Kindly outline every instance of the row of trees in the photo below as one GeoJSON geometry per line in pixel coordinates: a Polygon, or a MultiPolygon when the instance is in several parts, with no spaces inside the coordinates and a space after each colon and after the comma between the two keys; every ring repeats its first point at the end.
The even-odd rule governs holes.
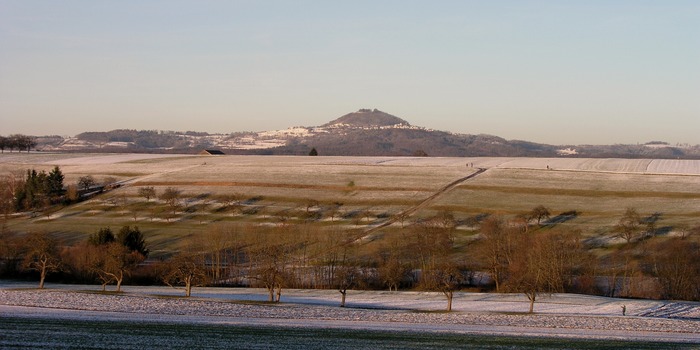
{"type": "Polygon", "coordinates": [[[482,245],[479,254],[481,268],[489,272],[497,291],[524,292],[530,301],[530,312],[534,311],[533,306],[538,294],[571,291],[591,293],[595,287],[590,284],[595,270],[594,258],[584,247],[578,234],[574,232],[558,231],[543,231],[524,235],[528,225],[520,225],[516,222],[510,222],[498,217],[492,217],[484,221],[481,232],[483,236],[482,245]]]}
{"type": "MultiPolygon", "coordinates": [[[[539,294],[564,291],[638,297],[658,297],[700,300],[700,249],[685,235],[659,243],[641,239],[654,234],[660,214],[642,217],[633,209],[628,209],[613,230],[614,234],[625,239],[626,246],[600,259],[592,255],[578,233],[556,229],[556,224],[580,215],[574,211],[560,214],[553,218],[545,206],[537,206],[528,213],[509,219],[493,215],[476,221],[480,232],[474,241],[466,242],[455,236],[456,219],[448,212],[404,226],[399,231],[386,233],[380,243],[366,244],[362,232],[350,229],[325,229],[280,219],[276,226],[246,225],[218,226],[187,239],[177,252],[159,264],[142,265],[149,253],[139,229],[126,226],[116,235],[108,229],[102,229],[80,244],[54,252],[64,277],[84,282],[117,283],[117,290],[131,270],[148,271],[148,278],[172,285],[184,285],[188,296],[195,285],[252,285],[267,288],[270,301],[280,301],[283,288],[338,288],[344,305],[347,290],[353,288],[418,288],[443,292],[450,310],[453,293],[462,288],[479,288],[491,285],[498,292],[523,292],[531,301],[530,312],[539,294]],[[544,229],[532,230],[531,222],[544,229]]],[[[63,189],[63,177],[57,166],[49,173],[28,171],[25,179],[14,186],[14,193],[25,193],[23,203],[34,203],[26,198],[53,198],[63,189]]],[[[24,257],[24,268],[38,270],[42,281],[55,264],[28,248],[10,250],[6,239],[0,239],[4,247],[0,255],[4,260],[2,267],[7,270],[16,255],[2,252],[13,251],[24,257]]],[[[178,189],[169,187],[157,193],[154,187],[138,188],[138,194],[148,201],[157,197],[174,212],[180,208],[181,193],[178,189]]],[[[232,194],[215,198],[227,207],[241,207],[243,196],[232,194]]],[[[320,203],[310,200],[302,210],[309,214],[320,203]]],[[[34,247],[46,246],[32,241],[34,247]]],[[[47,246],[58,247],[57,241],[47,246]]]]}
{"type": "Polygon", "coordinates": [[[104,228],[90,236],[88,240],[73,246],[64,246],[53,236],[44,232],[32,232],[25,238],[13,235],[5,231],[0,238],[0,255],[3,259],[0,265],[6,274],[21,271],[36,271],[39,275],[39,288],[43,288],[47,274],[59,272],[72,276],[73,280],[84,281],[99,281],[102,285],[104,290],[107,284],[116,283],[116,291],[121,291],[121,285],[127,275],[146,259],[149,253],[144,237],[137,227],[124,226],[116,235],[108,228],[104,228]]]}
{"type": "Polygon", "coordinates": [[[151,281],[184,288],[188,297],[194,287],[204,285],[258,286],[267,289],[269,302],[280,301],[284,288],[336,288],[344,305],[349,288],[391,289],[415,288],[444,293],[450,311],[454,292],[463,289],[493,289],[497,292],[519,292],[528,296],[531,312],[539,295],[543,293],[572,292],[616,296],[700,300],[700,248],[694,240],[675,238],[627,245],[602,259],[590,253],[578,233],[553,229],[537,230],[527,233],[520,221],[492,216],[481,222],[479,238],[471,243],[460,240],[454,233],[454,222],[448,214],[441,214],[396,232],[387,232],[381,242],[366,243],[361,231],[322,229],[312,225],[288,225],[264,227],[247,224],[216,225],[209,231],[188,237],[174,254],[158,261],[144,262],[149,253],[143,236],[137,227],[124,226],[116,235],[110,229],[101,229],[79,244],[62,247],[58,242],[47,240],[48,235],[32,234],[23,248],[8,248],[7,237],[1,239],[2,267],[7,270],[13,261],[25,268],[38,271],[42,285],[47,272],[61,270],[61,278],[79,282],[98,282],[104,286],[114,283],[119,291],[123,281],[133,272],[151,281]]]}
{"type": "Polygon", "coordinates": [[[4,136],[0,136],[0,152],[4,153],[5,149],[11,150],[15,149],[19,151],[23,151],[23,150],[28,152],[38,144],[35,137],[19,134],[14,134],[6,137],[4,136]]]}

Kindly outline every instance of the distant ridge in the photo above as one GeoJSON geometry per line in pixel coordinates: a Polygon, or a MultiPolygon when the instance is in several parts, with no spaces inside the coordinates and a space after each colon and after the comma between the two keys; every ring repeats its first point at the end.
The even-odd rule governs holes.
{"type": "Polygon", "coordinates": [[[328,123],[321,126],[322,127],[342,126],[361,127],[376,127],[400,125],[411,126],[408,122],[400,118],[378,110],[378,109],[362,109],[342,116],[328,123]]]}
{"type": "Polygon", "coordinates": [[[314,127],[297,126],[286,129],[255,132],[238,132],[223,134],[213,134],[191,131],[183,132],[121,129],[104,132],[84,132],[74,137],[46,136],[37,138],[37,151],[77,152],[196,153],[209,149],[221,150],[227,154],[308,155],[313,148],[321,156],[430,156],[453,157],[566,157],[613,158],[700,159],[700,145],[672,145],[666,142],[658,141],[634,145],[552,145],[516,140],[507,140],[497,136],[482,134],[462,134],[430,129],[410,124],[405,120],[377,109],[362,109],[342,116],[323,125],[314,127]]]}

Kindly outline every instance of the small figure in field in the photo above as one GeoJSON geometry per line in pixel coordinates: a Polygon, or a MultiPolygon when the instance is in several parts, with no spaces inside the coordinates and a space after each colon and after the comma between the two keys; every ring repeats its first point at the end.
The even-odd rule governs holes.
{"type": "Polygon", "coordinates": [[[621,307],[622,311],[622,315],[625,316],[626,314],[626,305],[622,305],[621,307]]]}

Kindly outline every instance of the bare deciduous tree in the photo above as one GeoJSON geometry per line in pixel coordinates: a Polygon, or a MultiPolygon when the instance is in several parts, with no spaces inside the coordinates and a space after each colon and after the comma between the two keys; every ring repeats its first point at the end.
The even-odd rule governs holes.
{"type": "Polygon", "coordinates": [[[212,283],[216,284],[224,282],[231,278],[231,271],[239,263],[238,259],[242,245],[240,241],[242,228],[238,225],[230,224],[218,224],[212,226],[211,229],[206,231],[201,234],[199,248],[202,254],[206,256],[210,266],[208,273],[212,283]]]}
{"type": "Polygon", "coordinates": [[[352,288],[358,285],[360,278],[360,272],[359,268],[350,261],[346,261],[341,265],[340,265],[335,273],[336,286],[338,290],[341,295],[341,300],[340,307],[345,307],[346,304],[347,290],[352,288]]]}
{"type": "Polygon", "coordinates": [[[459,287],[463,279],[460,269],[452,256],[454,243],[453,232],[455,225],[455,220],[451,213],[443,212],[436,216],[414,227],[410,236],[411,241],[410,250],[414,252],[414,256],[417,261],[417,267],[421,270],[420,285],[423,289],[441,292],[446,297],[447,303],[446,310],[451,312],[454,293],[459,287]]]}
{"type": "Polygon", "coordinates": [[[551,214],[549,210],[549,209],[542,205],[539,205],[531,210],[528,216],[529,221],[530,220],[536,220],[538,226],[541,225],[541,221],[544,219],[549,219],[549,218],[551,214]]]}
{"type": "Polygon", "coordinates": [[[117,242],[113,242],[100,247],[101,251],[101,259],[95,262],[93,268],[103,283],[103,291],[108,283],[116,282],[116,292],[121,292],[121,286],[124,279],[136,266],[145,259],[138,251],[131,251],[125,246],[117,242]]]}
{"type": "MultiPolygon", "coordinates": [[[[170,212],[173,217],[176,215],[177,211],[180,207],[181,191],[175,188],[171,187],[167,187],[163,192],[160,197],[161,200],[164,201],[171,211],[170,212]]],[[[168,221],[170,217],[169,215],[168,221]]]]}
{"type": "Polygon", "coordinates": [[[451,313],[454,293],[459,287],[463,280],[463,275],[458,265],[448,256],[443,256],[436,258],[438,259],[435,264],[431,266],[429,270],[423,272],[421,279],[421,285],[426,289],[440,291],[446,298],[447,302],[446,311],[451,313]]]}
{"type": "Polygon", "coordinates": [[[107,176],[103,178],[102,185],[106,187],[112,187],[116,186],[118,181],[115,177],[111,176],[107,176]]]}
{"type": "Polygon", "coordinates": [[[58,249],[58,241],[45,232],[34,232],[30,233],[25,243],[26,251],[24,263],[25,268],[38,271],[40,275],[39,288],[43,290],[47,273],[59,271],[62,267],[62,265],[58,249]]]}
{"type": "Polygon", "coordinates": [[[343,205],[343,203],[337,202],[336,202],[326,208],[324,212],[326,216],[330,218],[332,222],[334,222],[336,217],[340,214],[340,209],[343,205]]]}
{"type": "Polygon", "coordinates": [[[138,188],[138,194],[140,197],[144,197],[149,202],[151,198],[155,198],[156,196],[156,191],[154,187],[152,186],[147,186],[143,187],[138,188]]]}
{"type": "Polygon", "coordinates": [[[625,213],[616,226],[615,225],[614,231],[617,237],[622,237],[628,244],[634,239],[640,236],[642,227],[641,222],[641,218],[636,209],[632,208],[627,208],[625,213]]]}
{"type": "Polygon", "coordinates": [[[503,218],[497,216],[493,216],[486,219],[481,226],[481,233],[482,237],[481,244],[477,252],[486,270],[490,272],[491,277],[495,284],[496,292],[501,292],[503,282],[507,279],[508,269],[511,264],[516,247],[516,242],[518,231],[506,223],[503,218]]]}
{"type": "Polygon", "coordinates": [[[260,231],[256,236],[252,238],[252,242],[248,245],[247,254],[250,264],[250,277],[258,281],[268,291],[269,295],[268,301],[273,302],[279,302],[281,298],[282,288],[287,285],[292,276],[288,273],[288,265],[291,259],[291,254],[294,246],[292,237],[285,235],[284,228],[278,228],[274,230],[260,231]]]}
{"type": "Polygon", "coordinates": [[[0,229],[0,274],[8,273],[10,275],[15,273],[20,266],[20,262],[22,258],[22,246],[24,242],[24,237],[20,237],[20,235],[13,231],[8,230],[3,223],[3,225],[0,229]]]}
{"type": "Polygon", "coordinates": [[[407,278],[411,270],[409,263],[409,256],[412,252],[409,251],[410,247],[406,238],[403,234],[397,233],[385,237],[385,243],[381,250],[377,259],[377,271],[378,277],[384,285],[388,287],[390,291],[396,291],[407,278]]]}
{"type": "Polygon", "coordinates": [[[200,286],[206,284],[209,279],[206,270],[206,261],[204,255],[200,252],[198,252],[196,247],[199,245],[191,238],[184,243],[180,251],[174,256],[169,259],[166,263],[163,276],[162,275],[163,282],[170,286],[183,285],[185,289],[185,296],[190,297],[193,286],[200,286]]]}
{"type": "Polygon", "coordinates": [[[75,185],[68,185],[66,189],[66,199],[70,202],[76,202],[79,198],[79,194],[78,187],[75,185]]]}
{"type": "Polygon", "coordinates": [[[663,298],[675,300],[700,300],[700,247],[697,243],[682,239],[670,239],[672,240],[660,243],[656,250],[656,254],[652,256],[654,274],[656,275],[663,298]]]}
{"type": "Polygon", "coordinates": [[[9,215],[14,211],[15,207],[14,203],[15,199],[15,193],[16,189],[20,186],[20,179],[11,174],[9,174],[0,178],[0,212],[2,213],[5,220],[9,219],[9,215]]]}
{"type": "Polygon", "coordinates": [[[512,261],[509,267],[509,276],[507,282],[508,290],[525,293],[530,302],[529,310],[531,314],[534,309],[534,304],[539,294],[546,293],[563,292],[570,283],[569,278],[585,259],[581,259],[581,246],[577,236],[560,232],[538,233],[533,236],[520,236],[517,241],[517,248],[514,252],[512,261]]]}
{"type": "Polygon", "coordinates": [[[90,188],[96,184],[96,182],[93,176],[89,175],[85,176],[83,176],[79,178],[78,183],[78,187],[83,189],[83,191],[87,192],[90,188]]]}
{"type": "Polygon", "coordinates": [[[76,281],[84,283],[93,283],[97,277],[94,267],[98,265],[99,261],[102,257],[102,251],[100,247],[86,241],[85,241],[75,245],[65,248],[62,252],[61,257],[66,269],[76,281]]]}
{"type": "Polygon", "coordinates": [[[398,256],[393,254],[385,257],[377,270],[379,277],[382,281],[389,289],[391,291],[398,291],[398,288],[405,279],[410,269],[402,262],[398,256]]]}

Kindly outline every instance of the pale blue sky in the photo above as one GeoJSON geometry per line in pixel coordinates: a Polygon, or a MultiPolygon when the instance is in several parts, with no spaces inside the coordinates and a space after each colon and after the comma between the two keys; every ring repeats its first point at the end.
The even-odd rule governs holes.
{"type": "Polygon", "coordinates": [[[0,0],[0,136],[13,133],[74,135],[84,131],[105,131],[119,128],[217,132],[256,131],[320,125],[359,108],[377,108],[423,127],[472,134],[486,133],[512,139],[558,144],[640,143],[655,140],[700,144],[700,1],[325,1],[106,1],[0,0]]]}

